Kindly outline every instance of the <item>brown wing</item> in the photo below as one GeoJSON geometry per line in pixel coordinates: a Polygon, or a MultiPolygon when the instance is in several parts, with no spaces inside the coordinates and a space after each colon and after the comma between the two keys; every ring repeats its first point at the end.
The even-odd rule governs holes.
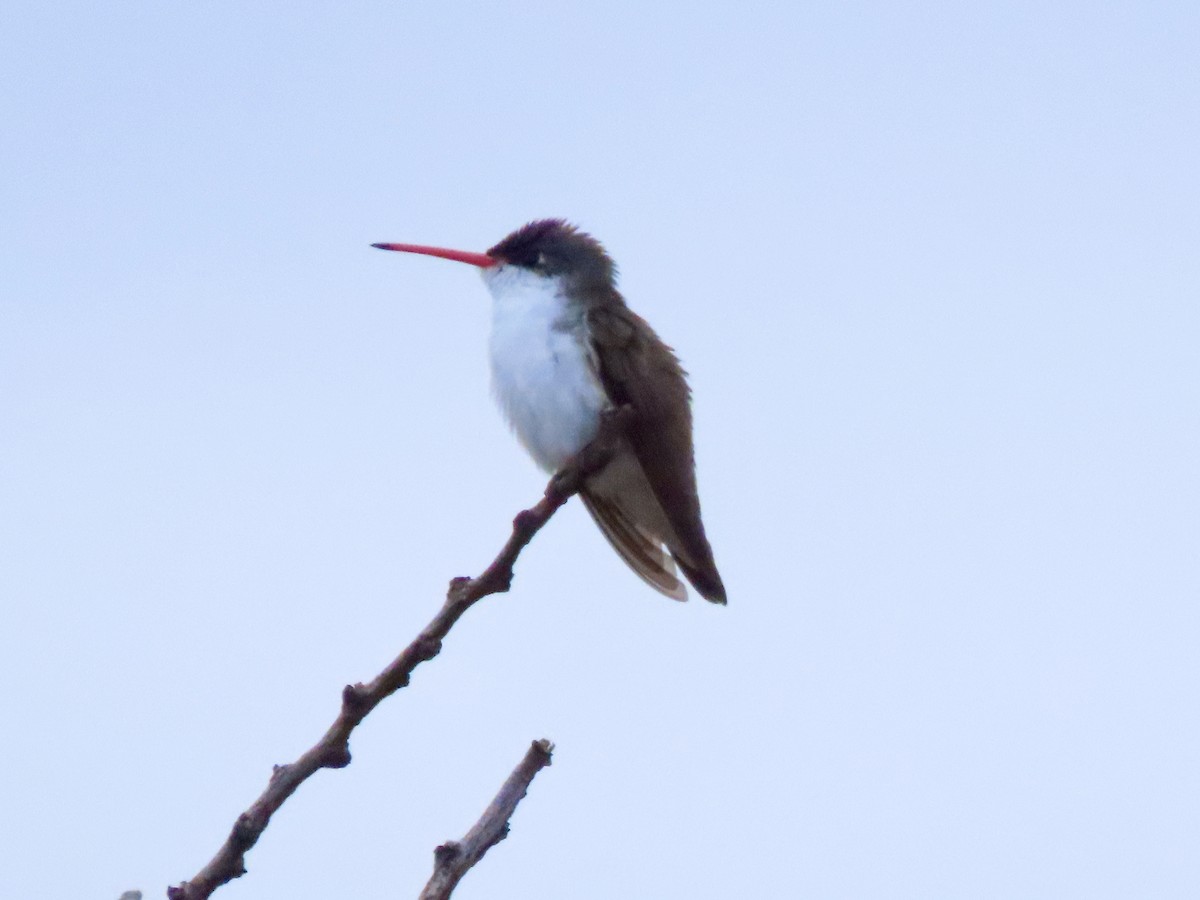
{"type": "MultiPolygon", "coordinates": [[[[702,596],[716,603],[726,602],[725,591],[703,527],[694,470],[690,394],[684,372],[671,349],[664,344],[645,321],[627,308],[618,296],[610,302],[592,306],[587,313],[588,329],[601,381],[614,404],[631,406],[634,414],[625,434],[646,479],[674,534],[662,536],[679,567],[702,596]]],[[[607,526],[600,522],[606,533],[611,535],[607,526]]]]}
{"type": "Polygon", "coordinates": [[[632,522],[620,507],[610,499],[585,488],[580,491],[581,500],[615,550],[625,563],[648,584],[668,597],[682,601],[687,599],[685,588],[677,576],[675,563],[663,550],[661,544],[632,522]]]}

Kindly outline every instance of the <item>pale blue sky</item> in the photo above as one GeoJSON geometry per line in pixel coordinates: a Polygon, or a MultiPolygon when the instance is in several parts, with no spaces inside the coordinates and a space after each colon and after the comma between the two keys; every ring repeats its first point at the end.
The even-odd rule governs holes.
{"type": "Polygon", "coordinates": [[[620,265],[625,296],[677,348],[693,378],[701,495],[730,607],[666,602],[626,571],[576,503],[522,557],[514,592],[472,610],[437,658],[359,730],[350,769],[316,776],[278,815],[225,898],[414,897],[431,870],[433,846],[465,832],[533,737],[552,737],[560,749],[516,815],[512,835],[464,880],[455,897],[1156,898],[1200,895],[1200,560],[1200,167],[1200,12],[1193,3],[783,4],[38,4],[14,2],[0,13],[0,406],[0,784],[7,833],[2,897],[114,897],[135,886],[151,897],[198,870],[277,764],[296,758],[332,721],[342,684],[373,676],[437,609],[448,577],[479,571],[544,483],[491,406],[485,356],[488,294],[465,266],[371,251],[371,241],[416,241],[482,250],[531,217],[568,216],[604,241],[620,265]]]}

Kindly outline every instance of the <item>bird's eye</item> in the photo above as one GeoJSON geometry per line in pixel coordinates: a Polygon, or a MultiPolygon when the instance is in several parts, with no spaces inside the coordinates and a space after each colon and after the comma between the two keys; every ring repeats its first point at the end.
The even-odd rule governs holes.
{"type": "Polygon", "coordinates": [[[536,267],[542,269],[546,268],[547,264],[547,260],[545,254],[539,251],[535,264],[536,267]]]}

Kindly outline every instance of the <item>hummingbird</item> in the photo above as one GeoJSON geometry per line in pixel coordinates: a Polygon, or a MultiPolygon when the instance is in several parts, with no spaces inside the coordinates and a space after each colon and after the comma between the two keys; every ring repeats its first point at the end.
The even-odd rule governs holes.
{"type": "Polygon", "coordinates": [[[704,598],[723,605],[727,598],[702,521],[694,464],[690,389],[675,352],[662,341],[648,323],[630,309],[616,287],[617,267],[600,242],[564,220],[547,218],[520,227],[484,253],[402,243],[376,243],[376,248],[438,257],[477,266],[493,299],[489,347],[493,392],[510,425],[535,462],[546,472],[557,472],[597,435],[604,410],[625,405],[632,409],[615,454],[605,467],[588,477],[579,493],[584,505],[616,552],[637,575],[665,596],[684,601],[687,595],[678,570],[704,598]]]}

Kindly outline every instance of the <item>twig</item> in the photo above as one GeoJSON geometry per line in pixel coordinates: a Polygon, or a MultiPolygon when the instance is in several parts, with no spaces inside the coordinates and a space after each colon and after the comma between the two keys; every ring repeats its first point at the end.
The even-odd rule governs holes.
{"type": "Polygon", "coordinates": [[[481,859],[488,850],[509,835],[509,823],[518,803],[523,799],[535,775],[544,767],[550,765],[553,745],[549,740],[543,739],[532,743],[525,756],[511,774],[485,812],[460,842],[450,841],[437,847],[434,852],[435,865],[433,874],[420,895],[419,900],[447,900],[465,873],[481,859]]]}
{"type": "Polygon", "coordinates": [[[273,815],[304,781],[322,768],[340,769],[350,764],[349,737],[353,730],[381,701],[408,684],[412,671],[421,663],[438,655],[448,631],[471,606],[488,595],[508,591],[513,577],[513,567],[521,551],[567,500],[578,491],[587,477],[605,466],[615,453],[632,412],[628,406],[605,412],[597,436],[572,461],[550,479],[543,496],[534,507],[520,512],[514,519],[511,537],[491,564],[476,578],[452,578],[443,608],[410,644],[369,684],[348,685],[343,689],[341,710],[336,720],[318,742],[293,763],[275,767],[267,788],[248,809],[239,815],[227,839],[214,857],[194,878],[167,889],[168,900],[205,900],[220,886],[246,873],[245,854],[258,841],[273,815]]]}

